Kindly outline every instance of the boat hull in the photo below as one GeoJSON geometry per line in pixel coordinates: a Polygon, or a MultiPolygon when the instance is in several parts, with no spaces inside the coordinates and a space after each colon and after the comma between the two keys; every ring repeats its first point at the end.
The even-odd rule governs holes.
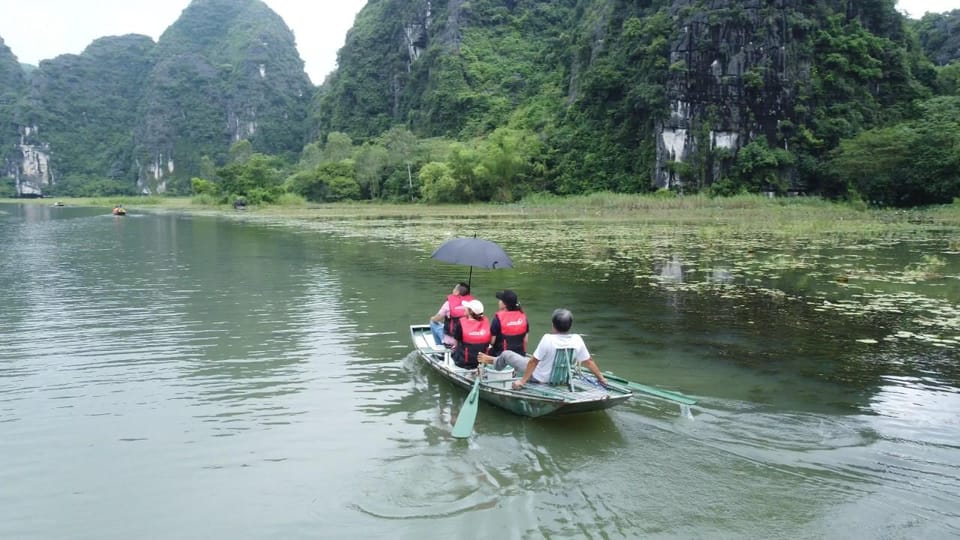
{"type": "MultiPolygon", "coordinates": [[[[536,417],[580,413],[607,409],[620,404],[634,395],[629,389],[616,385],[606,388],[600,386],[588,376],[574,379],[572,391],[569,387],[529,383],[523,389],[513,390],[512,383],[516,378],[508,371],[500,372],[490,369],[482,369],[479,399],[522,416],[536,417]]],[[[419,358],[441,376],[457,386],[469,391],[474,384],[477,371],[460,368],[453,363],[449,351],[437,345],[428,325],[410,325],[411,336],[419,358]]]]}

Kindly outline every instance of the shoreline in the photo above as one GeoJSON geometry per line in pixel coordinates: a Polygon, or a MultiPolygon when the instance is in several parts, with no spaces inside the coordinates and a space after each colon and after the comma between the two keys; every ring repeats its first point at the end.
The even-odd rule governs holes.
{"type": "Polygon", "coordinates": [[[230,205],[197,204],[189,197],[155,197],[0,199],[2,203],[53,206],[55,202],[63,202],[65,207],[112,207],[121,203],[128,211],[159,212],[181,212],[189,214],[300,222],[395,219],[455,221],[463,220],[503,222],[512,220],[557,222],[615,223],[621,226],[632,223],[644,227],[679,227],[776,234],[818,234],[943,229],[960,229],[960,204],[910,209],[869,208],[807,197],[769,198],[758,195],[747,195],[725,198],[711,198],[700,195],[667,198],[649,195],[599,194],[571,197],[539,196],[509,204],[429,205],[420,203],[364,202],[253,206],[238,211],[230,205]]]}

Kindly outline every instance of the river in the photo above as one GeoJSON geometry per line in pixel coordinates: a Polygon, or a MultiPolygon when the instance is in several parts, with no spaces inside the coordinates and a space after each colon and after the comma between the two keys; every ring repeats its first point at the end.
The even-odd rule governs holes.
{"type": "Polygon", "coordinates": [[[234,538],[954,538],[960,534],[960,319],[960,258],[948,233],[920,238],[888,237],[860,244],[769,246],[762,240],[742,250],[694,246],[679,253],[616,236],[580,231],[589,241],[557,242],[491,231],[489,223],[357,219],[301,224],[132,210],[120,218],[107,209],[0,204],[0,539],[234,538]],[[515,257],[515,269],[472,271],[473,291],[491,311],[499,288],[515,288],[533,324],[532,341],[548,330],[551,309],[566,305],[602,369],[698,398],[690,409],[642,395],[613,410],[570,417],[527,419],[481,404],[473,438],[453,440],[449,430],[465,394],[422,366],[412,353],[407,326],[426,321],[468,269],[431,260],[430,250],[452,234],[472,235],[475,230],[495,237],[515,257]],[[937,276],[916,277],[924,256],[936,255],[937,276]]]}

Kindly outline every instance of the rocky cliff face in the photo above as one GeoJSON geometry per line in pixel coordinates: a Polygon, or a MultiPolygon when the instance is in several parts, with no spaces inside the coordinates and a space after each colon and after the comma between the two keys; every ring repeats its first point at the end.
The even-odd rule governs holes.
{"type": "MultiPolygon", "coordinates": [[[[801,0],[674,0],[670,12],[678,23],[677,38],[672,42],[667,90],[669,116],[656,124],[657,149],[653,183],[658,187],[673,187],[696,180],[698,189],[722,178],[738,149],[757,139],[770,147],[813,155],[835,146],[841,137],[852,137],[858,129],[874,127],[887,119],[899,119],[910,100],[924,97],[924,91],[910,79],[923,70],[904,32],[904,21],[890,0],[866,0],[842,2],[808,2],[801,0]],[[811,132],[826,135],[818,139],[811,132]]],[[[781,178],[770,183],[803,190],[803,179],[790,168],[780,168],[781,178]]]]}
{"type": "Polygon", "coordinates": [[[314,90],[305,72],[291,32],[279,17],[259,0],[194,0],[175,23],[160,37],[153,55],[157,62],[145,78],[134,152],[138,186],[144,191],[166,191],[168,178],[196,174],[201,157],[222,158],[231,144],[241,140],[250,140],[255,150],[274,154],[299,151],[305,143],[307,109],[314,90]]]}
{"type": "Polygon", "coordinates": [[[142,80],[153,64],[148,55],[155,45],[149,37],[140,34],[97,39],[80,55],[65,55],[46,61],[32,74],[28,93],[22,103],[20,114],[24,171],[30,161],[44,166],[33,166],[34,171],[44,171],[46,177],[23,183],[21,189],[43,190],[47,184],[66,178],[83,175],[93,175],[119,180],[130,177],[132,170],[130,160],[131,134],[138,120],[136,112],[141,96],[142,80]]]}
{"type": "Polygon", "coordinates": [[[928,57],[932,59],[935,64],[945,66],[960,59],[960,8],[944,13],[927,13],[918,21],[910,22],[916,30],[922,46],[928,57]]]}
{"type": "Polygon", "coordinates": [[[924,97],[916,81],[918,67],[893,0],[561,0],[550,2],[527,0],[451,0],[417,1],[381,0],[365,7],[339,55],[339,70],[326,82],[320,106],[318,132],[345,131],[357,138],[373,137],[400,122],[422,136],[474,137],[508,123],[554,128],[541,135],[555,151],[554,170],[567,191],[606,189],[628,191],[655,188],[702,189],[727,175],[741,148],[756,140],[784,160],[775,167],[781,177],[762,180],[780,188],[816,174],[809,162],[860,130],[909,114],[910,100],[924,97]]]}
{"type": "Polygon", "coordinates": [[[373,136],[399,123],[406,124],[416,133],[424,135],[473,136],[489,130],[506,120],[511,109],[542,90],[543,79],[551,79],[565,67],[540,53],[552,47],[551,39],[565,31],[568,14],[576,0],[545,1],[384,0],[368,3],[361,11],[338,56],[338,70],[325,82],[318,108],[316,132],[346,131],[358,138],[373,136]]]}
{"type": "Polygon", "coordinates": [[[21,127],[21,137],[19,143],[15,145],[17,161],[10,164],[15,183],[16,195],[30,197],[38,197],[43,195],[44,189],[53,184],[54,178],[50,165],[50,144],[35,141],[40,132],[36,126],[21,127]]]}
{"type": "Polygon", "coordinates": [[[414,67],[431,64],[434,60],[423,58],[424,53],[437,39],[439,24],[438,17],[446,13],[446,2],[442,0],[386,0],[377,2],[370,2],[358,13],[355,25],[347,34],[344,47],[338,52],[338,68],[324,84],[316,106],[319,124],[313,126],[313,132],[348,131],[359,137],[384,131],[400,120],[409,108],[407,94],[412,80],[418,79],[412,73],[414,67]]]}
{"type": "Polygon", "coordinates": [[[260,0],[194,0],[155,45],[141,35],[96,41],[86,52],[41,63],[26,91],[12,90],[15,99],[5,98],[4,65],[11,65],[0,46],[0,100],[15,101],[13,125],[0,126],[9,170],[34,172],[36,190],[45,182],[104,177],[144,192],[183,191],[207,160],[223,165],[231,143],[249,139],[254,151],[275,154],[298,152],[309,137],[343,130],[356,141],[372,138],[399,124],[424,137],[477,138],[503,126],[535,132],[546,149],[542,188],[561,193],[607,190],[632,192],[660,188],[700,190],[735,173],[751,190],[796,188],[817,177],[819,160],[843,140],[869,128],[917,115],[910,107],[928,91],[932,77],[916,58],[893,0],[376,0],[363,7],[338,56],[339,68],[317,93],[310,85],[289,30],[260,0]],[[758,172],[738,163],[745,147],[756,152],[758,172]]]}
{"type": "Polygon", "coordinates": [[[781,121],[792,118],[800,86],[811,79],[811,57],[801,46],[808,37],[802,10],[810,4],[801,0],[779,0],[774,2],[715,0],[706,3],[687,0],[676,0],[670,11],[679,23],[678,39],[673,42],[670,53],[670,74],[667,85],[669,116],[656,126],[657,155],[653,183],[658,187],[674,187],[685,180],[672,164],[700,158],[708,185],[723,173],[722,156],[730,156],[745,143],[758,136],[779,141],[778,127],[781,121]]]}
{"type": "Polygon", "coordinates": [[[18,181],[21,175],[18,161],[10,150],[17,147],[21,142],[17,124],[14,118],[17,102],[24,93],[26,86],[26,80],[25,75],[15,56],[0,38],[0,150],[0,178],[7,177],[18,181]]]}
{"type": "Polygon", "coordinates": [[[79,55],[65,55],[42,62],[30,77],[29,85],[16,88],[3,82],[4,48],[0,48],[0,100],[17,104],[9,111],[17,146],[4,145],[8,176],[17,178],[20,194],[40,193],[54,184],[106,179],[117,189],[145,193],[185,190],[204,157],[222,165],[232,143],[248,139],[256,151],[274,154],[300,151],[305,141],[307,108],[314,92],[291,34],[281,19],[259,0],[194,0],[156,44],[147,36],[131,35],[98,39],[79,55]]]}

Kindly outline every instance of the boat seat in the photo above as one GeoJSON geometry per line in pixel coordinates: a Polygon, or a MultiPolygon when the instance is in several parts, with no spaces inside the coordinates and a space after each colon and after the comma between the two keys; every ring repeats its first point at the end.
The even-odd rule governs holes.
{"type": "Polygon", "coordinates": [[[570,391],[574,391],[573,380],[572,380],[575,349],[571,348],[558,348],[555,353],[553,365],[548,382],[551,385],[567,385],[570,391]]]}
{"type": "Polygon", "coordinates": [[[513,367],[507,366],[503,370],[498,370],[490,366],[484,368],[483,373],[483,380],[488,381],[511,381],[516,379],[513,367]]]}

